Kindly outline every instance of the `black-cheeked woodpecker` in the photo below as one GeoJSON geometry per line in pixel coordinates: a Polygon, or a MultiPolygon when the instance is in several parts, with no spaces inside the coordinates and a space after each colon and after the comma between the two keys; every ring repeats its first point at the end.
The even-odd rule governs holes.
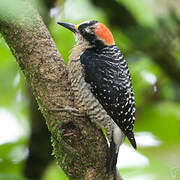
{"type": "Polygon", "coordinates": [[[82,108],[85,114],[89,117],[91,121],[96,123],[101,127],[105,128],[110,145],[107,156],[107,170],[108,174],[112,171],[116,174],[116,168],[117,158],[120,146],[126,136],[134,148],[136,149],[136,143],[133,130],[135,119],[135,102],[129,70],[125,59],[118,48],[115,44],[112,34],[108,28],[103,24],[94,20],[90,20],[77,25],[67,23],[57,22],[61,25],[70,30],[74,33],[77,43],[77,44],[72,50],[72,52],[69,58],[69,77],[77,104],[82,108]]]}

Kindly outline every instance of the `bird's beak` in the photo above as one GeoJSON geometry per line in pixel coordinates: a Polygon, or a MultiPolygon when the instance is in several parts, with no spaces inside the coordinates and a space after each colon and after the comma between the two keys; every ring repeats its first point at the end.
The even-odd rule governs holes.
{"type": "Polygon", "coordinates": [[[76,25],[69,23],[58,22],[56,23],[70,30],[75,33],[77,32],[76,25]]]}

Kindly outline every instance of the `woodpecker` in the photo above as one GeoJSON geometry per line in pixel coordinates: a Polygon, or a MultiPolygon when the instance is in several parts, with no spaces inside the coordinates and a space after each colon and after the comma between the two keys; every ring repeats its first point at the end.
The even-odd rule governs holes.
{"type": "Polygon", "coordinates": [[[116,168],[117,158],[120,146],[123,142],[125,137],[127,137],[134,148],[136,149],[136,142],[134,137],[135,107],[135,101],[132,86],[130,74],[127,63],[125,59],[116,45],[112,34],[108,28],[103,24],[94,20],[90,20],[77,25],[68,23],[58,22],[58,24],[65,27],[73,32],[77,43],[73,49],[68,61],[69,73],[69,78],[75,97],[77,103],[83,110],[93,123],[94,122],[100,126],[105,128],[107,136],[110,146],[107,155],[107,169],[108,175],[112,170],[115,174],[116,168]]]}

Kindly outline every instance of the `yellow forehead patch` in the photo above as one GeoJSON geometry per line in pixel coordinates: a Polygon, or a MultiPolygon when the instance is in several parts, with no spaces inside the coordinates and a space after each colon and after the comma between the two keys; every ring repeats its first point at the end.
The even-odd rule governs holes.
{"type": "Polygon", "coordinates": [[[75,27],[77,30],[80,25],[81,24],[79,24],[75,26],[75,27]]]}

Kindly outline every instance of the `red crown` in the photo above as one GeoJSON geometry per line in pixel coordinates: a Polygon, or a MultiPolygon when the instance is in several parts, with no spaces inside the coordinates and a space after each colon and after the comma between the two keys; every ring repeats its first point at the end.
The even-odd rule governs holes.
{"type": "Polygon", "coordinates": [[[105,44],[110,45],[114,45],[114,40],[113,36],[111,32],[105,25],[101,23],[97,23],[95,30],[95,32],[97,36],[100,40],[104,41],[105,44]]]}

